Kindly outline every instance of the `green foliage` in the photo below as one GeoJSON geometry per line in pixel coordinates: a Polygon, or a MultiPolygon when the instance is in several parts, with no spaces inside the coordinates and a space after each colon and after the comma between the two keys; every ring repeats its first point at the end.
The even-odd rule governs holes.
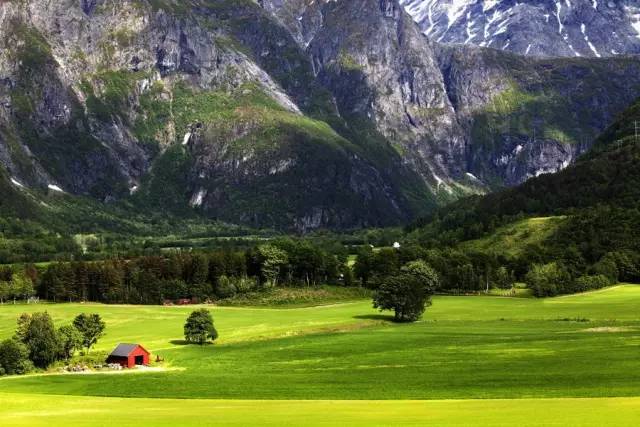
{"type": "Polygon", "coordinates": [[[60,355],[63,360],[68,360],[72,358],[76,351],[82,349],[83,345],[83,336],[75,326],[70,325],[66,325],[58,328],[58,337],[60,344],[60,355]]]}
{"type": "Polygon", "coordinates": [[[100,315],[95,313],[89,314],[81,313],[73,321],[73,326],[78,330],[82,337],[81,342],[82,346],[88,350],[90,350],[104,334],[106,323],[101,319],[100,315]]]}
{"type": "Polygon", "coordinates": [[[431,297],[438,285],[438,277],[436,272],[423,261],[414,261],[402,267],[399,275],[390,276],[385,279],[373,297],[373,307],[382,310],[394,310],[394,320],[398,322],[412,322],[418,320],[422,315],[427,307],[431,305],[431,297]]]}
{"type": "Polygon", "coordinates": [[[288,256],[286,252],[272,245],[262,245],[257,248],[258,261],[261,269],[261,276],[264,281],[264,285],[267,287],[276,286],[278,278],[281,273],[281,269],[288,263],[288,256]]]}
{"type": "Polygon", "coordinates": [[[29,359],[29,349],[21,342],[15,339],[8,339],[0,342],[0,376],[5,375],[18,375],[28,373],[33,367],[33,365],[29,359]]]}
{"type": "Polygon", "coordinates": [[[186,322],[184,328],[184,334],[186,342],[194,343],[202,345],[209,341],[215,341],[218,337],[218,333],[214,326],[213,319],[209,311],[205,309],[200,309],[191,313],[186,322]]]}
{"type": "MultiPolygon", "coordinates": [[[[113,116],[118,115],[122,116],[122,113],[126,111],[129,104],[129,100],[133,93],[136,86],[136,82],[146,76],[142,73],[121,70],[115,71],[110,70],[101,72],[82,81],[80,86],[86,97],[86,104],[90,114],[103,121],[108,122],[113,121],[113,116]]],[[[125,115],[122,119],[128,119],[125,115]]]]}
{"type": "Polygon", "coordinates": [[[367,298],[371,298],[371,291],[360,287],[354,287],[321,285],[313,287],[282,287],[243,293],[239,293],[233,297],[216,301],[216,305],[227,306],[249,306],[272,307],[309,307],[326,304],[333,304],[348,301],[356,301],[367,298]]]}
{"type": "Polygon", "coordinates": [[[567,285],[570,280],[569,272],[561,265],[555,262],[547,264],[543,265],[534,264],[531,269],[527,274],[525,279],[527,284],[533,291],[535,296],[542,297],[554,296],[561,292],[562,288],[567,285]]]}
{"type": "Polygon", "coordinates": [[[54,327],[53,321],[51,317],[46,311],[42,313],[34,313],[28,319],[22,318],[28,323],[19,325],[19,332],[17,336],[24,335],[21,337],[29,352],[29,358],[37,368],[46,368],[57,360],[60,353],[60,344],[59,337],[54,327]]]}

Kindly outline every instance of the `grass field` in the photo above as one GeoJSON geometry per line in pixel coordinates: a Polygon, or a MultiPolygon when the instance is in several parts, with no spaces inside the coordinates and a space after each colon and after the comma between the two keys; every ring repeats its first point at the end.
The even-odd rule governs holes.
{"type": "Polygon", "coordinates": [[[640,286],[625,285],[585,294],[543,300],[493,297],[436,297],[423,321],[408,325],[393,324],[372,309],[369,301],[290,309],[218,307],[212,309],[221,338],[214,346],[182,346],[182,323],[193,307],[145,307],[66,304],[57,305],[0,307],[0,339],[10,335],[19,312],[46,309],[60,325],[80,312],[100,312],[109,327],[96,352],[107,351],[118,342],[139,342],[166,359],[167,366],[183,369],[154,373],[26,376],[0,379],[0,417],[19,425],[36,425],[43,415],[69,410],[69,425],[101,425],[83,415],[82,402],[107,417],[134,413],[136,408],[147,408],[148,424],[162,425],[171,421],[163,415],[172,408],[188,413],[195,424],[200,417],[219,417],[222,424],[246,425],[250,420],[269,418],[275,425],[280,420],[312,420],[318,414],[320,424],[368,424],[387,416],[397,424],[419,425],[438,424],[537,425],[533,420],[544,418],[546,425],[602,425],[601,419],[617,425],[637,425],[640,407],[640,286]],[[531,418],[532,411],[542,418],[531,418]]]}

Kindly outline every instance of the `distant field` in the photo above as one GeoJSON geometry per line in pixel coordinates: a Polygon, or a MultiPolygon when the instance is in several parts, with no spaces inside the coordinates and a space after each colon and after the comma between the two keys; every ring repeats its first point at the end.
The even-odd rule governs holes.
{"type": "MultiPolygon", "coordinates": [[[[220,307],[212,309],[221,338],[216,345],[201,347],[181,345],[183,320],[194,307],[153,307],[68,304],[0,307],[0,339],[11,335],[17,314],[33,309],[49,311],[60,325],[82,311],[101,313],[107,322],[109,332],[95,351],[107,351],[118,342],[139,342],[166,359],[168,366],[185,369],[175,371],[111,375],[59,375],[0,378],[0,391],[7,394],[0,406],[0,417],[21,411],[20,401],[27,407],[75,407],[77,399],[39,397],[43,394],[148,398],[233,399],[239,400],[206,402],[186,401],[130,400],[131,405],[158,405],[157,414],[182,403],[212,416],[216,405],[224,406],[228,417],[237,411],[236,423],[247,422],[250,415],[277,414],[292,405],[305,413],[324,414],[327,402],[245,402],[257,399],[282,400],[493,399],[489,401],[466,401],[459,404],[461,408],[483,407],[486,425],[510,425],[508,416],[520,417],[542,404],[537,400],[500,401],[495,399],[639,397],[640,391],[640,286],[625,285],[585,294],[544,300],[520,298],[484,297],[436,297],[423,322],[397,326],[371,308],[370,300],[309,308],[273,309],[220,307]],[[247,414],[242,411],[249,403],[258,409],[247,414]]],[[[551,424],[553,409],[560,415],[577,417],[589,407],[601,407],[599,414],[611,413],[619,422],[637,418],[640,407],[639,399],[560,400],[549,405],[548,419],[551,424]]],[[[404,402],[371,403],[372,411],[401,411],[407,424],[424,425],[424,417],[437,425],[438,413],[457,412],[446,421],[465,423],[465,411],[452,411],[452,402],[404,402]]],[[[132,407],[118,404],[118,400],[96,399],[95,410],[127,413],[132,407]]],[[[359,413],[358,403],[350,408],[334,403],[336,420],[359,413]]],[[[600,425],[596,416],[570,425],[600,425]]]]}

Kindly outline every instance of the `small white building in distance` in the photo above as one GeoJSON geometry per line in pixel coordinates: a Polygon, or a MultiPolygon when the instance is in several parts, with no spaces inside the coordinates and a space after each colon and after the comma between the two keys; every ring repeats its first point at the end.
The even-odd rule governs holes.
{"type": "Polygon", "coordinates": [[[393,248],[398,249],[400,249],[401,245],[399,242],[395,242],[393,245],[393,248]]]}

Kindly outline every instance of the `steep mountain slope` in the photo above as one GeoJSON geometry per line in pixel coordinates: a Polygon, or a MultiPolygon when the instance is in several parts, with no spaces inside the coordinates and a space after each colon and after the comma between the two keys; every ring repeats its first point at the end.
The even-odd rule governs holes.
{"type": "MultiPolygon", "coordinates": [[[[443,239],[455,242],[478,238],[492,233],[496,227],[518,221],[523,217],[556,215],[589,216],[594,215],[602,224],[601,234],[612,228],[625,227],[624,223],[617,224],[613,216],[607,218],[607,214],[620,213],[631,215],[637,222],[640,202],[640,137],[636,136],[635,123],[640,120],[640,100],[617,118],[616,122],[599,138],[593,150],[580,158],[577,162],[559,173],[542,175],[514,188],[480,197],[476,196],[462,200],[442,209],[434,215],[419,222],[420,226],[424,227],[420,233],[427,239],[443,239]],[[604,214],[598,209],[605,209],[604,214]]],[[[634,229],[625,240],[637,234],[640,229],[634,229]]],[[[589,231],[599,234],[598,228],[579,231],[583,233],[589,231]]]]}
{"type": "Polygon", "coordinates": [[[319,1],[307,0],[216,1],[128,0],[56,1],[0,2],[0,163],[13,190],[33,195],[78,194],[141,212],[165,212],[184,217],[195,213],[229,222],[301,231],[322,227],[341,228],[401,224],[463,195],[517,184],[535,175],[564,168],[640,93],[640,61],[632,58],[531,60],[491,49],[443,46],[428,40],[396,0],[319,1]]]}
{"type": "Polygon", "coordinates": [[[634,0],[599,1],[595,0],[433,0],[400,0],[406,9],[420,25],[426,35],[435,40],[445,43],[468,44],[506,50],[519,54],[534,56],[601,57],[622,54],[640,54],[640,5],[634,0]]]}
{"type": "Polygon", "coordinates": [[[336,133],[328,125],[303,115],[299,106],[314,89],[296,72],[305,66],[291,37],[252,2],[154,2],[136,1],[48,2],[30,1],[27,8],[12,2],[2,4],[0,39],[3,44],[0,65],[2,107],[0,117],[1,158],[11,177],[28,187],[91,196],[107,202],[131,195],[133,203],[149,208],[179,210],[198,207],[209,216],[262,226],[309,228],[392,224],[411,214],[398,188],[368,159],[369,155],[336,133]],[[247,47],[269,51],[277,61],[258,54],[258,64],[247,51],[247,47]],[[259,33],[241,45],[250,19],[259,33]],[[266,70],[285,69],[275,80],[266,70]]]}
{"type": "Polygon", "coordinates": [[[490,49],[444,46],[425,40],[396,1],[376,1],[368,0],[331,2],[264,0],[265,7],[275,12],[301,43],[313,60],[318,79],[333,95],[341,115],[357,129],[359,123],[374,123],[376,128],[402,155],[406,163],[418,172],[442,200],[450,200],[462,194],[503,185],[515,185],[542,173],[558,171],[572,162],[612,120],[614,116],[640,95],[636,74],[639,70],[637,59],[583,60],[575,59],[533,60],[490,49]]]}

